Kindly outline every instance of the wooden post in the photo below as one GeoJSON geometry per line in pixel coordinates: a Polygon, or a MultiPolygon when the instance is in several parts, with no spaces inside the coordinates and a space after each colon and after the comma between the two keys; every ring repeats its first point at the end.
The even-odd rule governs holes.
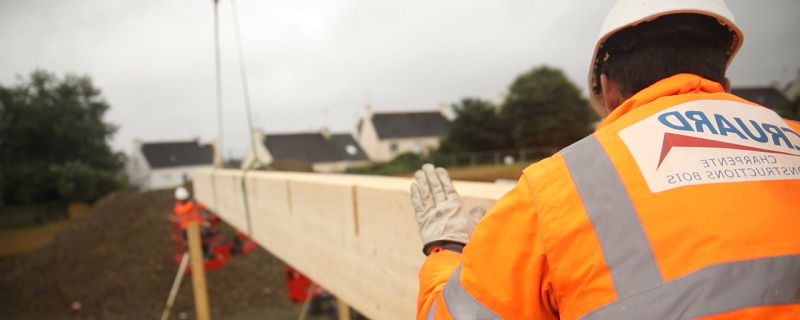
{"type": "Polygon", "coordinates": [[[313,298],[313,293],[316,288],[316,284],[312,283],[308,287],[306,298],[301,308],[300,315],[299,313],[298,320],[306,320],[307,315],[310,307],[310,304],[313,298]]]}
{"type": "Polygon", "coordinates": [[[206,280],[204,270],[204,262],[199,224],[195,221],[190,221],[187,227],[187,235],[189,243],[191,266],[192,281],[196,312],[198,320],[210,320],[210,313],[207,292],[206,280]]]}
{"type": "Polygon", "coordinates": [[[471,160],[470,166],[473,167],[475,167],[477,163],[476,154],[472,153],[470,156],[471,160]]]}
{"type": "Polygon", "coordinates": [[[350,309],[346,302],[338,298],[337,299],[337,303],[338,319],[341,320],[351,320],[350,313],[350,309]]]}
{"type": "Polygon", "coordinates": [[[168,320],[170,311],[173,304],[184,275],[189,259],[189,253],[185,252],[182,259],[171,290],[165,307],[162,313],[161,320],[168,320]]]}

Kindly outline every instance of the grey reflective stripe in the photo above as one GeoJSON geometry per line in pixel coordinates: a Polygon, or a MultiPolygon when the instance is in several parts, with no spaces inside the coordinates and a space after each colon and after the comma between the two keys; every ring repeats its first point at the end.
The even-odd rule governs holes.
{"type": "Polygon", "coordinates": [[[563,157],[600,243],[602,252],[611,275],[618,297],[624,298],[663,283],[662,277],[636,211],[617,171],[601,144],[593,134],[560,151],[563,157]]]}
{"type": "Polygon", "coordinates": [[[631,297],[613,302],[578,319],[581,320],[634,319],[650,319],[679,320],[697,318],[752,307],[800,303],[800,255],[788,255],[724,263],[709,266],[665,283],[661,286],[631,297]]]}
{"type": "Polygon", "coordinates": [[[434,320],[435,318],[436,302],[438,301],[434,300],[425,319],[428,320],[434,320]]]}
{"type": "Polygon", "coordinates": [[[502,319],[479,302],[472,297],[460,284],[459,277],[461,270],[460,264],[448,280],[443,290],[443,297],[446,307],[453,318],[457,320],[491,320],[502,319]]]}

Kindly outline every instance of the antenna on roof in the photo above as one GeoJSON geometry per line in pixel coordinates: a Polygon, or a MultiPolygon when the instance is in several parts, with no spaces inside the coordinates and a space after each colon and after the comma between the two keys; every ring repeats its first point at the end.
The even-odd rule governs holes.
{"type": "Polygon", "coordinates": [[[328,123],[328,112],[329,110],[326,106],[323,110],[323,126],[324,128],[328,128],[329,124],[328,123]]]}

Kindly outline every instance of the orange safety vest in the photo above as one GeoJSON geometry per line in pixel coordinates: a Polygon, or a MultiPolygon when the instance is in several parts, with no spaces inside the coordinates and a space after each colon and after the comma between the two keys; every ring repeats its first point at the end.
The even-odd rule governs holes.
{"type": "Polygon", "coordinates": [[[720,84],[689,74],[680,74],[663,80],[641,91],[612,112],[592,135],[525,169],[516,187],[497,202],[477,226],[462,254],[445,250],[429,256],[421,268],[417,319],[800,319],[800,124],[779,118],[773,111],[724,92],[720,84]]]}
{"type": "Polygon", "coordinates": [[[180,222],[180,227],[185,230],[190,221],[196,221],[200,224],[202,224],[202,220],[200,216],[199,212],[205,208],[202,205],[202,204],[191,201],[187,201],[182,204],[178,201],[174,207],[174,211],[175,215],[179,218],[180,222]]]}

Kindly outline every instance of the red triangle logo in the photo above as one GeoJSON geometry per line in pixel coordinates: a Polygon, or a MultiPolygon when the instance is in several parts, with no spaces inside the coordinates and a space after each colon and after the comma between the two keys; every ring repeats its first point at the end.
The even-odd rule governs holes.
{"type": "Polygon", "coordinates": [[[674,147],[689,147],[712,148],[720,148],[741,150],[761,152],[794,156],[798,156],[799,155],[782,152],[746,146],[729,143],[713,140],[694,137],[670,133],[665,133],[659,162],[657,167],[658,169],[669,152],[674,147]]]}

